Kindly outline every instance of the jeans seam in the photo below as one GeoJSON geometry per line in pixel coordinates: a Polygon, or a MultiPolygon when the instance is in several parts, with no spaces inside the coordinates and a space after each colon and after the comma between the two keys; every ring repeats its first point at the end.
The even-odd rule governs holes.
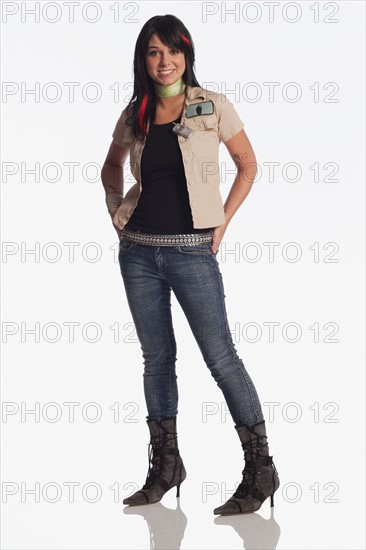
{"type": "MultiPolygon", "coordinates": [[[[173,415],[172,408],[172,376],[175,369],[174,370],[175,360],[175,352],[173,357],[172,349],[172,342],[171,335],[169,335],[169,352],[171,359],[171,364],[174,366],[170,368],[169,377],[168,376],[169,381],[168,386],[168,408],[167,406],[168,412],[168,416],[172,416],[173,415]]],[[[168,294],[169,300],[169,304],[170,302],[170,295],[171,291],[169,283],[167,282],[169,286],[168,294]]],[[[170,312],[171,320],[171,324],[173,326],[173,322],[171,313],[170,312]]],[[[169,328],[173,329],[173,327],[171,326],[169,328]]]]}
{"type": "Polygon", "coordinates": [[[248,381],[247,376],[243,362],[239,357],[236,351],[234,346],[229,328],[227,316],[225,312],[224,292],[222,279],[219,270],[219,265],[215,263],[215,271],[218,281],[221,292],[220,293],[220,299],[223,317],[225,325],[225,331],[227,343],[229,344],[233,360],[235,365],[239,370],[247,387],[249,393],[252,406],[255,415],[258,420],[261,416],[255,405],[255,401],[253,397],[251,386],[248,381]],[[244,369],[242,367],[243,365],[244,369]]]}

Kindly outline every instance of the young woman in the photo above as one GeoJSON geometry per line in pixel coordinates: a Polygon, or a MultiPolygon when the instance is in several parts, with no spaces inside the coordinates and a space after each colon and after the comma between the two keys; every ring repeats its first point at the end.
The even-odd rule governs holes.
{"type": "Polygon", "coordinates": [[[119,117],[102,171],[102,179],[109,213],[120,240],[119,263],[127,298],[144,359],[144,391],[148,413],[147,422],[150,434],[149,469],[145,483],[140,490],[124,500],[123,504],[138,505],[158,502],[170,488],[177,486],[177,497],[186,472],[178,447],[176,425],[178,394],[175,366],[176,358],[176,343],[172,321],[170,298],[173,291],[188,321],[206,364],[224,396],[231,414],[244,451],[245,466],[241,483],[229,501],[214,510],[214,514],[235,514],[256,511],[269,496],[273,507],[273,496],[279,485],[279,478],[268,447],[265,423],[256,389],[233,344],[226,313],[223,281],[216,255],[228,224],[250,191],[256,172],[256,159],[240,118],[233,105],[224,94],[213,92],[199,86],[194,73],[195,54],[191,35],[181,21],[173,15],[153,16],[142,28],[136,42],[134,58],[134,89],[132,98],[119,117]],[[223,141],[238,168],[235,180],[223,206],[220,194],[219,145],[223,141]],[[123,195],[123,166],[129,153],[132,173],[137,182],[123,195]]]}

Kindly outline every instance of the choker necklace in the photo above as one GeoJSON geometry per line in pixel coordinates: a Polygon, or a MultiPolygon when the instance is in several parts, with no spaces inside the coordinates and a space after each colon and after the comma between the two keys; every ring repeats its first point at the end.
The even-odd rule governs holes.
{"type": "Polygon", "coordinates": [[[186,86],[181,76],[177,81],[171,84],[167,85],[161,85],[154,82],[153,83],[156,95],[160,97],[169,97],[177,95],[181,93],[185,90],[186,86]]]}

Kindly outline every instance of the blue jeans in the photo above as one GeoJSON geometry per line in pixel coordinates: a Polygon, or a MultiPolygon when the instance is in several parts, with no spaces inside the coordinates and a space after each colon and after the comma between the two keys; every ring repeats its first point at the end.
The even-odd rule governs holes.
{"type": "Polygon", "coordinates": [[[172,289],[184,312],[204,360],[218,386],[222,391],[231,415],[236,425],[246,424],[250,427],[264,419],[256,389],[242,361],[237,354],[228,325],[223,281],[218,262],[208,243],[191,246],[155,246],[132,243],[121,237],[119,248],[119,263],[128,302],[142,351],[144,363],[143,384],[148,413],[146,419],[158,419],[176,416],[178,411],[178,394],[176,368],[177,350],[172,320],[170,294],[172,289]]]}

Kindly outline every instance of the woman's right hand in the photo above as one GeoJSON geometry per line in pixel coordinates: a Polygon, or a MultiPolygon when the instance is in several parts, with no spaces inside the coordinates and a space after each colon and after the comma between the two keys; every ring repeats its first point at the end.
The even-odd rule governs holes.
{"type": "Polygon", "coordinates": [[[121,238],[121,236],[122,230],[118,228],[114,223],[113,225],[117,233],[119,241],[121,238]]]}
{"type": "MultiPolygon", "coordinates": [[[[121,239],[122,229],[120,229],[120,228],[116,226],[117,225],[113,223],[113,219],[112,222],[112,224],[117,233],[119,241],[121,239]]],[[[114,214],[112,215],[111,213],[111,219],[112,219],[114,214]]]]}
{"type": "Polygon", "coordinates": [[[118,208],[112,208],[114,209],[110,209],[109,211],[110,217],[111,215],[112,224],[117,233],[119,241],[121,237],[122,230],[117,227],[113,222],[113,218],[118,208]]]}

